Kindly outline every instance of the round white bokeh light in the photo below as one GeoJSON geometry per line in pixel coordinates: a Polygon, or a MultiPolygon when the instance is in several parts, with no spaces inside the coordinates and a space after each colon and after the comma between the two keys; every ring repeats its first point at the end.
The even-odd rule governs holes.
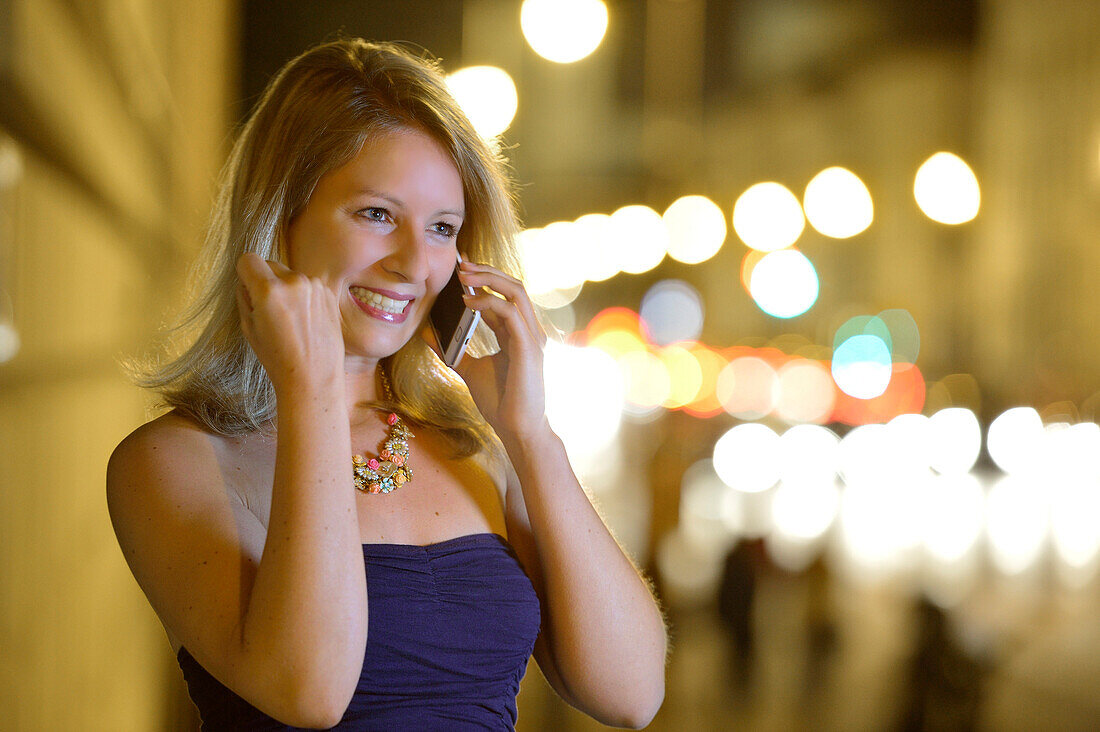
{"type": "Polygon", "coordinates": [[[767,490],[779,480],[781,451],[778,434],[763,424],[747,423],[734,426],[718,440],[714,449],[714,469],[723,482],[737,490],[748,493],[755,493],[767,490]]]}
{"type": "Polygon", "coordinates": [[[735,232],[748,247],[761,251],[774,251],[793,245],[799,238],[805,226],[805,219],[800,202],[788,188],[777,182],[766,182],[752,185],[735,202],[732,221],[735,232]]]}
{"type": "Polygon", "coordinates": [[[838,387],[848,395],[861,399],[870,399],[883,394],[889,385],[892,375],[892,360],[890,350],[880,337],[872,335],[855,335],[844,341],[834,352],[831,366],[833,377],[838,387]]]}
{"type": "Polygon", "coordinates": [[[520,20],[522,32],[533,50],[545,59],[558,63],[569,63],[577,61],[591,54],[600,44],[606,32],[608,24],[608,10],[603,0],[526,0],[522,3],[520,20]]]}
{"type": "Polygon", "coordinates": [[[852,172],[842,167],[831,167],[822,171],[811,180],[806,189],[803,202],[806,217],[814,228],[823,235],[834,238],[849,238],[866,230],[873,222],[873,205],[870,193],[861,179],[852,172]]]}
{"type": "Polygon", "coordinates": [[[930,218],[940,223],[955,225],[970,221],[977,216],[980,206],[980,188],[973,170],[957,155],[947,152],[938,152],[922,164],[914,179],[914,196],[921,210],[930,218]]]}
{"type": "Polygon", "coordinates": [[[501,68],[490,66],[471,66],[456,71],[446,77],[447,86],[480,135],[487,139],[494,138],[504,132],[512,122],[518,107],[518,95],[512,78],[501,68]]]}
{"type": "Polygon", "coordinates": [[[787,319],[803,314],[816,302],[819,292],[818,274],[809,259],[799,251],[791,249],[767,253],[756,265],[752,271],[749,288],[752,298],[764,312],[774,317],[787,319]]]}
{"type": "Polygon", "coordinates": [[[720,207],[708,198],[697,195],[690,195],[679,198],[670,205],[663,215],[669,236],[669,256],[678,261],[688,264],[695,264],[708,260],[718,252],[725,240],[727,232],[725,216],[720,207]]]}

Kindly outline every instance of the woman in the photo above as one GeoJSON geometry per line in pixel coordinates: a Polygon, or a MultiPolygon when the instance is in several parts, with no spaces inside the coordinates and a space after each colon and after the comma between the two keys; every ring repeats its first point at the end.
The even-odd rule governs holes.
{"type": "Polygon", "coordinates": [[[547,680],[568,702],[606,724],[642,727],[662,703],[666,639],[662,618],[648,588],[590,505],[546,419],[542,375],[543,335],[521,281],[507,274],[516,225],[503,168],[458,108],[434,66],[392,45],[346,40],[318,46],[289,63],[273,80],[233,149],[210,229],[203,292],[185,320],[199,331],[187,351],[146,378],[174,409],[129,435],[112,454],[106,483],[110,514],[125,558],[165,628],[207,728],[509,729],[516,721],[515,694],[532,651],[547,680]],[[451,372],[421,336],[430,304],[455,270],[456,248],[464,257],[458,277],[479,294],[467,298],[500,343],[492,356],[482,343],[451,372]]]}

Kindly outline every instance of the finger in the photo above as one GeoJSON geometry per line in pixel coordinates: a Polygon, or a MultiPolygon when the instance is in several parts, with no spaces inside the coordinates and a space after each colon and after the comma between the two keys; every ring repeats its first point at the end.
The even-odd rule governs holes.
{"type": "Polygon", "coordinates": [[[273,274],[282,279],[285,279],[286,275],[295,274],[295,272],[285,265],[280,262],[273,260],[266,260],[266,262],[273,274]]]}
{"type": "Polygon", "coordinates": [[[508,336],[518,338],[527,343],[538,342],[537,338],[528,325],[523,315],[513,302],[502,298],[489,292],[484,291],[475,295],[462,295],[466,306],[481,313],[487,324],[500,339],[502,332],[506,332],[508,336]]]}
{"type": "Polygon", "coordinates": [[[469,263],[464,261],[459,272],[460,281],[465,285],[472,287],[487,287],[503,296],[514,303],[523,316],[527,327],[540,343],[546,343],[546,335],[536,314],[530,297],[521,281],[489,266],[469,263]]]}
{"type": "Polygon", "coordinates": [[[246,287],[260,281],[274,279],[274,275],[268,263],[257,254],[253,252],[246,252],[236,261],[236,270],[239,277],[246,287]]]}
{"type": "Polygon", "coordinates": [[[251,333],[251,319],[252,307],[249,295],[247,289],[243,283],[238,283],[235,293],[242,330],[246,337],[250,339],[251,333]]]}

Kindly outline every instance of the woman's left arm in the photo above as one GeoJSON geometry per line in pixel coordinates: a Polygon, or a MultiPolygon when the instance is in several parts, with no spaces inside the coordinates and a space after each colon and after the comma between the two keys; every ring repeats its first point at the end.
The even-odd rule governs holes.
{"type": "Polygon", "coordinates": [[[509,474],[506,511],[509,539],[532,579],[542,605],[542,625],[534,656],[547,679],[568,702],[606,724],[638,728],[647,725],[663,702],[667,639],[662,615],[646,582],[614,539],[577,480],[562,443],[546,419],[541,356],[546,340],[522,283],[490,267],[463,262],[460,276],[465,285],[490,289],[466,300],[471,308],[480,311],[502,347],[494,356],[466,362],[459,367],[479,408],[501,438],[515,472],[509,474]]]}

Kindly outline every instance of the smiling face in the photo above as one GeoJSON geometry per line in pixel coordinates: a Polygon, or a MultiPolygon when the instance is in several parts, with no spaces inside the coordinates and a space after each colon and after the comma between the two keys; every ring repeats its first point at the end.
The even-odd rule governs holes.
{"type": "Polygon", "coordinates": [[[287,245],[288,266],[299,273],[321,279],[338,297],[348,367],[371,364],[396,352],[418,332],[436,296],[451,276],[455,267],[457,234],[464,217],[463,183],[456,166],[444,148],[432,138],[414,129],[384,134],[367,143],[353,160],[321,178],[305,208],[290,223],[287,245]]]}

